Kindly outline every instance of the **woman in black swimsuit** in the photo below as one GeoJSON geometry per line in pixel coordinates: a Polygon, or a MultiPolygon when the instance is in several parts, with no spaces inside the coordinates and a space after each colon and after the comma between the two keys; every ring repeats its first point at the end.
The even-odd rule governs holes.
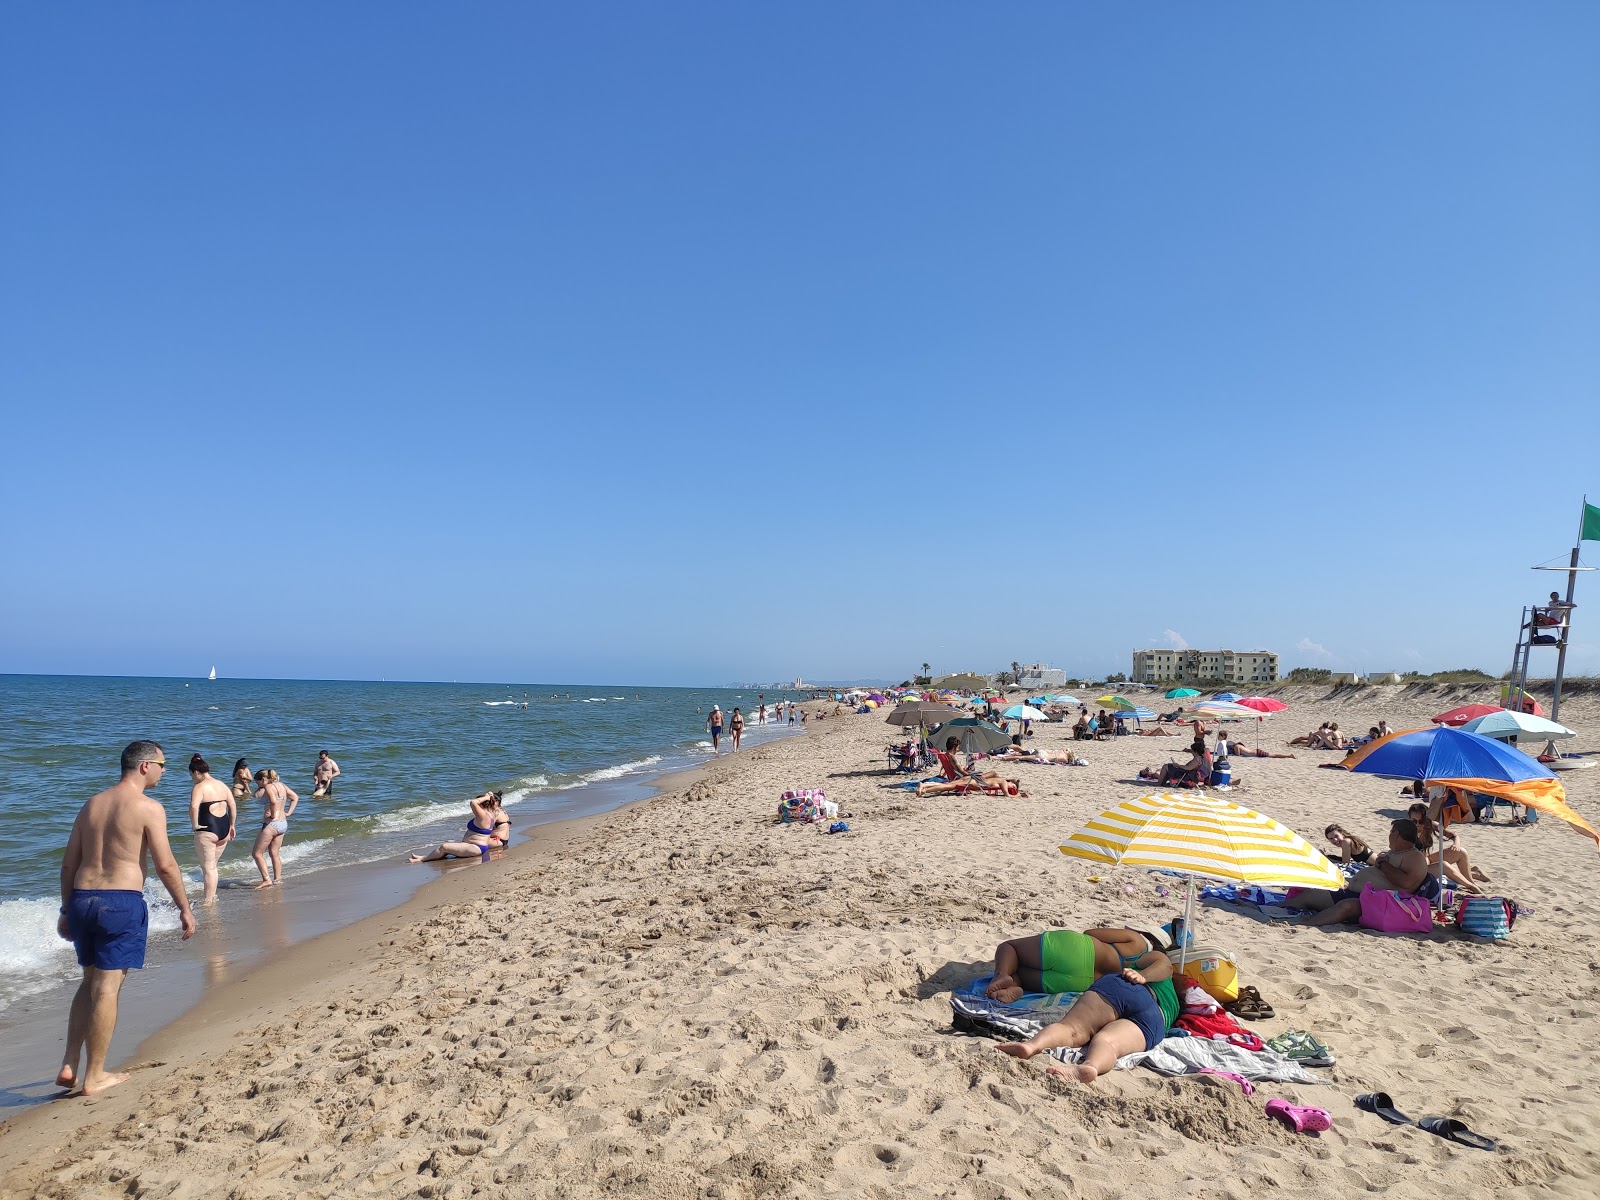
{"type": "Polygon", "coordinates": [[[228,787],[210,775],[208,762],[200,754],[194,754],[188,764],[192,782],[190,813],[196,851],[203,877],[203,897],[201,903],[207,905],[214,903],[218,884],[217,864],[224,849],[234,836],[237,812],[235,799],[228,787]]]}
{"type": "Polygon", "coordinates": [[[508,845],[511,822],[502,807],[502,792],[490,791],[471,800],[472,817],[467,824],[467,832],[461,841],[443,842],[425,855],[411,854],[407,860],[411,863],[440,860],[447,858],[488,858],[491,850],[508,845]]]}

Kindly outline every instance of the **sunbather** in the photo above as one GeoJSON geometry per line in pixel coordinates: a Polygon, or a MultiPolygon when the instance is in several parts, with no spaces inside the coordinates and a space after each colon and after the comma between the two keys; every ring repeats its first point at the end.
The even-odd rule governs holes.
{"type": "Polygon", "coordinates": [[[947,737],[945,752],[936,752],[943,769],[944,781],[919,783],[916,793],[919,797],[952,793],[965,793],[972,790],[996,790],[1007,795],[1021,795],[1020,780],[1008,779],[993,771],[979,773],[964,769],[954,760],[961,742],[957,736],[947,737]]]}
{"type": "MultiPolygon", "coordinates": [[[[1360,920],[1362,890],[1368,881],[1383,890],[1391,889],[1416,895],[1431,902],[1439,898],[1438,883],[1430,872],[1426,845],[1431,844],[1433,833],[1431,820],[1424,815],[1420,822],[1407,818],[1392,822],[1389,838],[1390,849],[1373,857],[1371,866],[1350,880],[1345,888],[1327,894],[1333,902],[1322,911],[1300,919],[1300,923],[1316,927],[1360,920]]],[[[1295,904],[1304,906],[1316,893],[1312,890],[1298,894],[1295,904]]]]}
{"type": "Polygon", "coordinates": [[[1026,992],[1059,993],[1087,991],[1097,979],[1134,965],[1162,946],[1158,936],[1124,927],[1098,927],[1085,931],[1055,930],[1003,942],[996,948],[994,977],[984,994],[1002,1003],[1012,1003],[1026,992]]]}
{"type": "Polygon", "coordinates": [[[1115,975],[1105,974],[1075,1001],[1064,1017],[1023,1042],[1000,1044],[999,1051],[1023,1060],[1056,1048],[1083,1047],[1083,1062],[1072,1066],[1050,1065],[1048,1071],[1088,1084],[1110,1070],[1121,1056],[1157,1047],[1179,1015],[1179,1002],[1171,980],[1172,964],[1163,952],[1151,952],[1115,975]]]}
{"type": "Polygon", "coordinates": [[[1073,766],[1088,765],[1087,760],[1077,757],[1069,750],[1064,749],[1053,753],[1040,748],[1023,748],[1020,744],[1020,735],[1013,735],[1011,745],[990,756],[995,759],[1011,761],[1073,766]]]}
{"type": "MultiPolygon", "coordinates": [[[[1488,877],[1472,865],[1460,843],[1459,835],[1447,830],[1440,830],[1439,835],[1440,850],[1431,850],[1431,844],[1423,847],[1425,851],[1430,851],[1429,860],[1431,867],[1438,868],[1442,852],[1444,874],[1462,889],[1472,894],[1483,894],[1483,890],[1478,885],[1478,881],[1489,882],[1488,877]]],[[[1427,803],[1417,802],[1409,806],[1408,815],[1414,822],[1430,816],[1430,807],[1427,803]]],[[[1435,828],[1431,819],[1427,822],[1430,828],[1435,828]]]]}

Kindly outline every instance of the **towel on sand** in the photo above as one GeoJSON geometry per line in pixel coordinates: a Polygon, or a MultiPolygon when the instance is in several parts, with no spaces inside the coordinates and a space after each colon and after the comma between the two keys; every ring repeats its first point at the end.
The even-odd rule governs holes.
{"type": "MultiPolygon", "coordinates": [[[[1206,1069],[1233,1072],[1253,1081],[1320,1083],[1321,1078],[1272,1050],[1250,1051],[1227,1043],[1186,1036],[1169,1036],[1154,1049],[1124,1056],[1115,1063],[1119,1070],[1141,1065],[1168,1075],[1194,1074],[1206,1069]]],[[[983,995],[993,976],[985,976],[951,991],[952,1021],[956,1029],[978,1035],[1024,1040],[1062,1017],[1078,995],[1074,994],[1027,994],[1011,1004],[1002,1004],[983,995]]],[[[1048,1052],[1064,1063],[1081,1062],[1082,1054],[1078,1048],[1064,1048],[1048,1052]]]]}

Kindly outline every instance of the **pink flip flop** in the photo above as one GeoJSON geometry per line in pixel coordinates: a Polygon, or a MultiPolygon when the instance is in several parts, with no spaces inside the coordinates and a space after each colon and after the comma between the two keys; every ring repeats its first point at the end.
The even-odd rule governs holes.
{"type": "Polygon", "coordinates": [[[1320,1132],[1331,1129],[1331,1118],[1328,1112],[1319,1108],[1292,1105],[1282,1098],[1269,1100],[1264,1109],[1268,1115],[1276,1117],[1298,1132],[1320,1132]]]}
{"type": "Polygon", "coordinates": [[[1230,1080],[1239,1084],[1245,1096],[1253,1095],[1255,1089],[1252,1082],[1240,1074],[1207,1067],[1200,1069],[1199,1073],[1211,1075],[1230,1080]]]}

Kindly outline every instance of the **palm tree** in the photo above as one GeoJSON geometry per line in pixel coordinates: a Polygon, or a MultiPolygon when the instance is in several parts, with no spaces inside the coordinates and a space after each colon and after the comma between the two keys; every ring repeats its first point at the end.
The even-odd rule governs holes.
{"type": "Polygon", "coordinates": [[[1015,684],[1020,684],[1020,664],[1014,660],[1011,663],[1012,682],[1015,684]]]}
{"type": "Polygon", "coordinates": [[[925,662],[921,664],[921,674],[926,677],[930,676],[931,666],[929,663],[925,662]]]}

